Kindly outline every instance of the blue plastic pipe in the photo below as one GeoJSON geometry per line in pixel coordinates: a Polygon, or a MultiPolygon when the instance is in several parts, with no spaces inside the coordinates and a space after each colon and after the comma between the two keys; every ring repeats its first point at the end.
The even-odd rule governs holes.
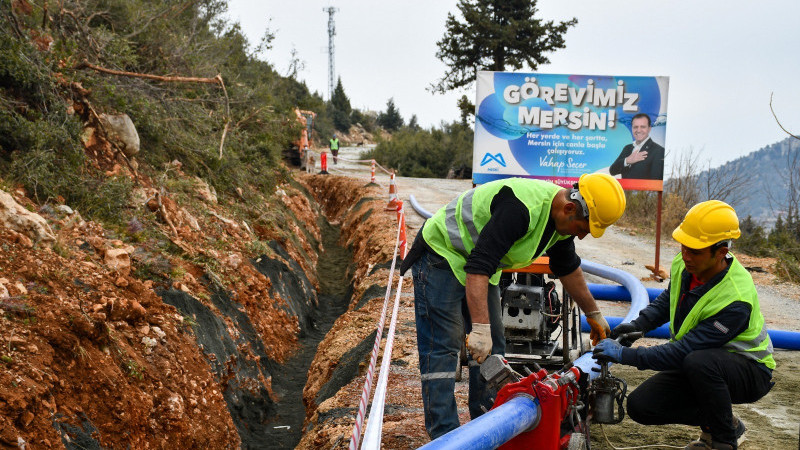
{"type": "MultiPolygon", "coordinates": [[[[776,348],[791,350],[800,350],[800,333],[780,330],[767,330],[775,349],[776,348]]],[[[647,333],[646,337],[665,339],[670,339],[669,326],[665,324],[647,333]]],[[[604,316],[612,329],[619,324],[623,322],[623,319],[619,317],[604,316]]],[[[583,315],[581,318],[581,330],[584,332],[589,332],[590,328],[583,315]]]]}
{"type": "Polygon", "coordinates": [[[417,201],[414,195],[412,193],[409,197],[409,200],[413,208],[418,214],[426,219],[432,217],[432,213],[429,212],[422,207],[417,201]]]}
{"type": "Polygon", "coordinates": [[[602,277],[609,280],[615,281],[623,286],[630,293],[631,301],[631,307],[628,313],[625,317],[625,322],[630,321],[638,317],[640,311],[648,305],[649,301],[648,291],[644,287],[639,279],[629,273],[603,265],[585,260],[583,260],[581,264],[582,271],[602,277]]]}
{"type": "MultiPolygon", "coordinates": [[[[590,291],[595,299],[615,301],[631,301],[630,292],[625,287],[617,285],[611,285],[591,283],[587,283],[590,291]]],[[[646,288],[649,300],[650,301],[654,300],[665,289],[661,288],[646,288]]]]}
{"type": "Polygon", "coordinates": [[[458,450],[469,449],[473,450],[494,449],[530,428],[536,422],[539,412],[538,400],[523,396],[519,396],[512,399],[498,407],[425,445],[419,448],[429,450],[458,450]]]}

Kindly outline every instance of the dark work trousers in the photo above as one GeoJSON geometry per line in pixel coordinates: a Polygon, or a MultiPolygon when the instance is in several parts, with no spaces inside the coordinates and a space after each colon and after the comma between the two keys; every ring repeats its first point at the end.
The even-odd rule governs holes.
{"type": "Polygon", "coordinates": [[[663,371],[646,380],[629,395],[627,404],[629,416],[636,422],[646,425],[679,424],[698,426],[710,433],[714,441],[729,444],[737,448],[731,404],[753,403],[768,393],[772,386],[770,374],[753,361],[745,357],[719,348],[691,352],[685,357],[681,370],[663,371]]]}
{"type": "MultiPolygon", "coordinates": [[[[460,423],[454,391],[456,371],[460,370],[459,353],[467,333],[471,332],[471,322],[466,304],[465,288],[458,280],[443,257],[425,250],[411,268],[414,282],[416,326],[425,426],[430,438],[435,439],[458,427],[460,423]]],[[[482,406],[487,409],[491,408],[494,394],[480,377],[478,365],[470,364],[468,404],[471,419],[482,414],[482,406]]],[[[505,344],[500,306],[500,294],[498,286],[489,284],[487,302],[492,340],[492,354],[504,354],[505,344]]]]}

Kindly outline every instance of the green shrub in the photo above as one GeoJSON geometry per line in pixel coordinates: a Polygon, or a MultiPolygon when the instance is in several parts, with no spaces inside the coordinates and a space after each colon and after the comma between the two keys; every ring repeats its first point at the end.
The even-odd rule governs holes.
{"type": "Polygon", "coordinates": [[[465,166],[471,168],[473,137],[472,129],[458,123],[452,124],[443,124],[441,128],[423,129],[417,130],[405,128],[394,134],[391,140],[380,141],[376,148],[364,153],[361,158],[372,158],[385,166],[395,168],[400,175],[412,177],[433,177],[442,178],[446,177],[450,169],[465,166]]]}

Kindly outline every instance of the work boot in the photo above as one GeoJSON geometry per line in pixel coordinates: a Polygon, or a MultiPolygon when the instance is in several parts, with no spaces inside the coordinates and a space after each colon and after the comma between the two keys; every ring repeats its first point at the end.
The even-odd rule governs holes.
{"type": "MultiPolygon", "coordinates": [[[[728,444],[713,441],[711,434],[705,431],[701,431],[699,438],[688,445],[686,449],[702,450],[711,449],[733,449],[734,447],[728,444]]],[[[740,419],[734,416],[733,419],[733,423],[735,430],[735,435],[737,442],[737,448],[745,440],[744,435],[746,431],[746,427],[740,419]]]]}
{"type": "Polygon", "coordinates": [[[709,438],[709,441],[699,440],[693,441],[686,446],[684,450],[732,450],[735,448],[728,444],[717,442],[711,441],[709,438]]]}
{"type": "Polygon", "coordinates": [[[745,436],[746,430],[746,426],[738,417],[734,416],[733,419],[735,431],[735,435],[737,440],[737,445],[739,446],[746,440],[745,436]]]}
{"type": "Polygon", "coordinates": [[[700,448],[711,448],[712,442],[712,438],[710,433],[705,431],[701,431],[701,433],[698,439],[697,440],[692,442],[688,448],[692,448],[691,445],[697,443],[701,443],[706,446],[704,447],[697,447],[700,448]]]}

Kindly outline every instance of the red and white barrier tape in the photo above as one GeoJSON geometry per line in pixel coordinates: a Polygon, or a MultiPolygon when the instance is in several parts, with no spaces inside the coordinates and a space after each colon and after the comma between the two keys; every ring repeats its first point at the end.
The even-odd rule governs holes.
{"type": "Polygon", "coordinates": [[[376,166],[382,170],[387,174],[391,174],[392,172],[389,170],[385,168],[378,163],[376,161],[376,166]]]}
{"type": "Polygon", "coordinates": [[[338,159],[350,162],[362,162],[371,163],[372,161],[372,159],[350,159],[339,156],[338,159]]]}
{"type": "Polygon", "coordinates": [[[398,311],[403,279],[402,274],[398,280],[390,324],[387,336],[378,382],[370,411],[362,445],[360,450],[376,450],[380,449],[385,401],[386,390],[388,382],[388,377],[390,369],[391,357],[398,311]]]}
{"type": "MultiPolygon", "coordinates": [[[[398,222],[397,238],[395,244],[392,263],[390,268],[389,279],[386,290],[382,312],[377,328],[377,332],[363,389],[356,418],[351,435],[349,449],[354,450],[358,448],[361,432],[374,376],[374,369],[385,323],[386,314],[397,257],[400,246],[401,231],[401,227],[405,222],[403,214],[403,220],[398,222]]],[[[392,342],[393,342],[394,325],[395,321],[393,316],[389,331],[392,342]]],[[[402,280],[401,276],[398,285],[398,292],[396,298],[399,299],[399,294],[402,280]]],[[[395,317],[397,305],[395,306],[393,315],[395,317]]],[[[387,348],[389,345],[389,337],[387,337],[387,348]]],[[[381,404],[381,417],[383,408],[381,404]]]]}
{"type": "MultiPolygon", "coordinates": [[[[396,292],[389,329],[387,333],[387,337],[378,381],[372,403],[362,445],[360,450],[379,450],[381,440],[385,399],[396,325],[403,280],[402,273],[397,282],[396,292]]],[[[405,218],[402,201],[398,204],[398,236],[396,244],[402,259],[406,256],[407,252],[405,224],[405,218]]]]}
{"type": "MultiPolygon", "coordinates": [[[[337,161],[344,161],[354,163],[368,163],[373,164],[384,172],[388,175],[391,175],[392,172],[379,164],[372,159],[367,160],[365,159],[351,159],[345,158],[341,156],[337,156],[337,161]]],[[[322,152],[310,149],[306,149],[306,152],[321,157],[322,152]]],[[[336,172],[341,173],[346,175],[346,173],[340,170],[336,170],[329,165],[327,169],[330,172],[336,172]]],[[[380,185],[382,184],[377,182],[374,179],[374,167],[371,172],[371,177],[370,182],[380,185]]],[[[309,167],[307,163],[306,172],[313,172],[316,168],[316,161],[313,167],[309,167]]]]}

